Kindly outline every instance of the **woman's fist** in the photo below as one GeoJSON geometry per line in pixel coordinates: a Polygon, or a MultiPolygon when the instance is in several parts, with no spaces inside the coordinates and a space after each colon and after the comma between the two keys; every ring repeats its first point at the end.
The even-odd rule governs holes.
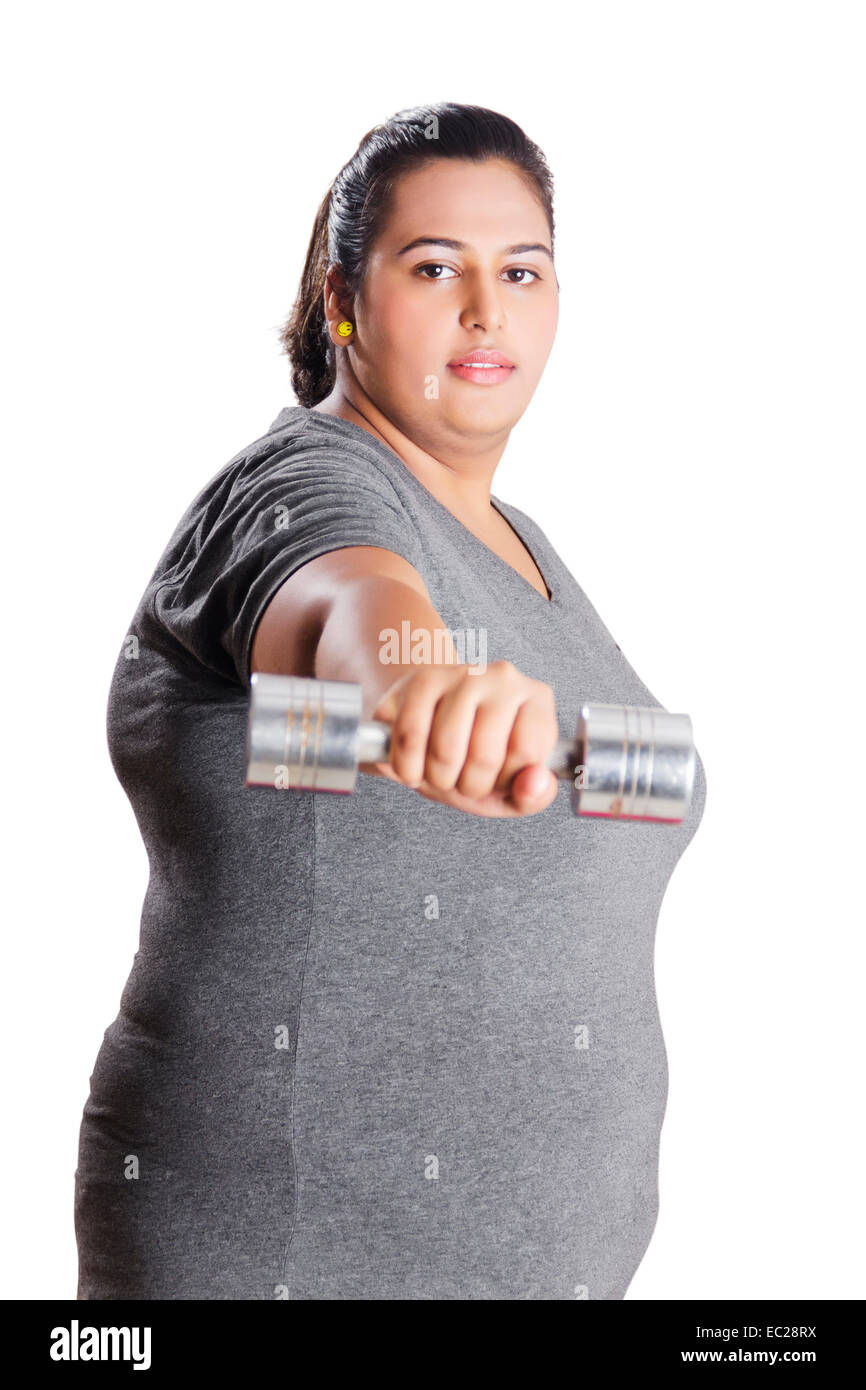
{"type": "Polygon", "coordinates": [[[545,765],[559,738],[553,690],[549,685],[526,676],[509,661],[499,660],[483,669],[466,664],[424,665],[402,677],[384,693],[371,716],[392,726],[389,761],[360,765],[360,770],[399,781],[431,799],[486,818],[530,815],[545,809],[557,796],[558,780],[545,765]]]}

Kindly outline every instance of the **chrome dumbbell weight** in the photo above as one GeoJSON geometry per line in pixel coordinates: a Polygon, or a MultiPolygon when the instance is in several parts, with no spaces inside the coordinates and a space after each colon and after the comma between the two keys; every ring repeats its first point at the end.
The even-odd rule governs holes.
{"type": "MultiPolygon", "coordinates": [[[[560,739],[546,763],[558,778],[571,781],[574,814],[679,824],[687,812],[693,791],[695,758],[691,720],[687,714],[672,714],[658,708],[585,702],[580,706],[575,739],[560,739]]],[[[246,745],[246,786],[351,793],[355,787],[359,763],[388,762],[391,728],[387,723],[362,719],[362,688],[357,684],[255,672],[250,679],[250,698],[246,745]]]]}

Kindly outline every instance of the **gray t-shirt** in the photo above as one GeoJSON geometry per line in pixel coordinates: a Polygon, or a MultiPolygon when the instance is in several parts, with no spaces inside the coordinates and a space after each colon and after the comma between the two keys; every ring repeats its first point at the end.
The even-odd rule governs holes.
{"type": "Polygon", "coordinates": [[[552,596],[549,601],[435,499],[392,451],[354,423],[293,406],[207,482],[180,520],[133,617],[116,665],[106,711],[110,758],[137,818],[151,866],[136,956],[114,1021],[104,1033],[82,1118],[75,1195],[80,1298],[275,1299],[621,1299],[647,1247],[658,1216],[658,1149],[669,1079],[652,972],[656,921],[668,882],[704,811],[706,779],[699,756],[691,810],[681,826],[572,816],[568,781],[546,811],[521,819],[482,819],[426,799],[400,784],[361,774],[352,796],[244,786],[250,649],[257,621],[282,580],[311,558],[346,545],[376,545],[399,552],[419,571],[446,626],[501,658],[554,688],[561,735],[573,737],[582,700],[658,706],[537,524],[514,506],[492,500],[532,553],[552,596]]]}

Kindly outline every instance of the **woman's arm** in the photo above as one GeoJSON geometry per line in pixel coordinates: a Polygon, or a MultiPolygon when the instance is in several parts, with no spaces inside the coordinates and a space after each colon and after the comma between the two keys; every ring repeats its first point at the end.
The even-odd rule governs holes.
{"type": "Polygon", "coordinates": [[[402,782],[426,797],[481,816],[515,817],[544,810],[555,799],[559,785],[546,763],[559,737],[552,687],[522,674],[509,661],[495,661],[482,670],[461,664],[447,628],[434,607],[420,575],[404,558],[386,549],[366,546],[348,547],[326,553],[305,564],[276,591],[257,627],[251,652],[251,670],[352,682],[362,686],[362,717],[381,719],[393,725],[389,763],[361,764],[361,770],[402,782]],[[386,638],[395,632],[400,656],[409,655],[415,642],[427,635],[428,661],[393,662],[386,638]],[[409,652],[402,651],[403,624],[408,624],[409,652]]]}
{"type": "Polygon", "coordinates": [[[250,669],[356,683],[362,686],[362,717],[370,718],[382,695],[402,676],[418,668],[416,663],[397,664],[380,659],[388,654],[385,639],[379,636],[391,629],[401,635],[403,622],[409,622],[408,633],[428,632],[431,656],[451,664],[459,658],[444,622],[433,606],[421,575],[402,557],[381,547],[356,546],[333,550],[308,562],[288,578],[272,598],[257,627],[251,651],[250,669]]]}

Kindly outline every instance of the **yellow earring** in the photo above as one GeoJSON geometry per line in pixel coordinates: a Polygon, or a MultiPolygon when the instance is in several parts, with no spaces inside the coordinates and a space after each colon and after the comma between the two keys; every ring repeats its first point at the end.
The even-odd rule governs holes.
{"type": "Polygon", "coordinates": [[[342,320],[337,326],[337,331],[340,336],[345,338],[349,336],[353,330],[353,324],[347,320],[342,320]]]}

